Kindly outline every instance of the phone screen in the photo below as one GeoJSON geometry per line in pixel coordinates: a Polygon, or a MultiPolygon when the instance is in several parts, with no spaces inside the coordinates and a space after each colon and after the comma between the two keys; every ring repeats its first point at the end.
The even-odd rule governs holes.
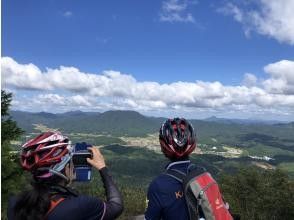
{"type": "Polygon", "coordinates": [[[84,152],[78,151],[80,152],[75,152],[73,155],[72,161],[73,160],[74,167],[88,167],[91,165],[87,162],[87,158],[91,158],[92,156],[92,154],[88,151],[82,151],[84,152]]]}

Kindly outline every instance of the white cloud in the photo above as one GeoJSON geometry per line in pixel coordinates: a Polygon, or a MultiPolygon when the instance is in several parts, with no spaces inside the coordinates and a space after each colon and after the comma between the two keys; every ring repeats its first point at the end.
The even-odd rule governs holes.
{"type": "Polygon", "coordinates": [[[172,22],[170,23],[177,22],[189,22],[193,23],[196,21],[195,20],[192,14],[187,11],[188,10],[188,6],[192,4],[196,4],[197,3],[196,1],[180,0],[167,0],[162,2],[162,8],[160,14],[160,21],[165,22],[172,22]]]}
{"type": "Polygon", "coordinates": [[[43,104],[44,103],[45,105],[49,103],[54,106],[54,105],[59,106],[77,106],[82,107],[80,106],[89,107],[93,105],[91,104],[95,101],[90,97],[78,95],[70,96],[66,96],[58,94],[46,93],[48,94],[40,94],[33,100],[37,103],[43,104]]]}
{"type": "Polygon", "coordinates": [[[51,86],[44,80],[44,76],[39,68],[33,64],[19,64],[12,59],[13,58],[6,57],[1,59],[1,68],[2,76],[1,83],[2,87],[5,87],[5,84],[13,86],[17,88],[26,89],[41,89],[39,90],[47,89],[51,89],[51,86]]]}
{"type": "Polygon", "coordinates": [[[229,2],[230,3],[228,3],[223,7],[218,9],[217,11],[221,13],[223,13],[227,15],[232,15],[236,21],[241,22],[244,20],[243,15],[243,11],[240,9],[235,5],[229,2]]]}
{"type": "Polygon", "coordinates": [[[270,75],[270,78],[264,81],[263,84],[266,90],[271,93],[288,94],[294,95],[294,62],[292,61],[287,60],[283,60],[278,62],[270,64],[264,67],[264,71],[270,75]]]}
{"type": "Polygon", "coordinates": [[[238,4],[229,2],[222,8],[218,10],[222,13],[232,15],[236,21],[242,23],[246,35],[249,36],[250,32],[254,31],[262,35],[265,35],[269,37],[277,40],[280,42],[287,43],[294,46],[294,0],[252,0],[249,5],[242,2],[238,4]]]}
{"type": "Polygon", "coordinates": [[[250,73],[245,73],[243,81],[243,85],[248,86],[246,87],[251,87],[256,86],[258,80],[256,76],[250,73]]]}
{"type": "MultiPolygon", "coordinates": [[[[293,112],[294,102],[294,61],[284,60],[266,65],[264,70],[268,77],[265,79],[258,79],[254,74],[246,73],[242,84],[237,86],[226,86],[219,82],[206,82],[202,81],[186,82],[181,81],[168,84],[162,84],[155,82],[145,81],[141,82],[136,80],[132,75],[125,74],[115,71],[105,71],[101,74],[85,73],[74,67],[62,67],[55,69],[48,68],[43,72],[36,66],[32,64],[20,64],[7,56],[2,59],[2,79],[6,88],[20,90],[36,90],[37,95],[34,99],[33,104],[24,104],[22,99],[16,99],[19,107],[21,103],[32,108],[38,108],[38,101],[41,109],[48,108],[56,105],[63,109],[69,110],[78,108],[87,110],[112,109],[131,109],[143,111],[163,111],[172,110],[198,111],[201,109],[207,109],[204,111],[222,111],[227,112],[228,108],[236,112],[245,111],[249,112],[254,110],[278,112],[281,111],[285,113],[293,112]]],[[[19,91],[17,97],[22,93],[19,91]]]]}
{"type": "Polygon", "coordinates": [[[86,111],[93,110],[102,109],[106,107],[110,107],[97,102],[95,98],[89,96],[83,95],[85,96],[79,95],[69,95],[53,93],[41,93],[43,94],[38,94],[32,97],[28,96],[24,96],[18,95],[14,97],[12,104],[13,108],[18,110],[29,111],[39,111],[58,112],[62,112],[74,110],[81,110],[86,111]]]}
{"type": "Polygon", "coordinates": [[[73,16],[73,13],[70,11],[65,11],[63,14],[64,17],[69,18],[73,16]]]}

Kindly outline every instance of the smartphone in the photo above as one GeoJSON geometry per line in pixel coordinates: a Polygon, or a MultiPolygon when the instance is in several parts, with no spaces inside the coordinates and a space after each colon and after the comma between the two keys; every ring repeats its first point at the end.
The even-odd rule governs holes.
{"type": "Polygon", "coordinates": [[[87,167],[92,166],[87,162],[87,158],[92,158],[92,153],[87,150],[84,150],[80,151],[74,152],[72,159],[73,161],[74,167],[87,167]]]}
{"type": "Polygon", "coordinates": [[[87,150],[87,148],[92,146],[84,142],[80,143],[76,143],[74,150],[72,159],[74,166],[76,177],[75,181],[81,182],[90,181],[91,179],[92,168],[90,164],[87,162],[87,158],[91,158],[93,157],[91,152],[87,150]]]}

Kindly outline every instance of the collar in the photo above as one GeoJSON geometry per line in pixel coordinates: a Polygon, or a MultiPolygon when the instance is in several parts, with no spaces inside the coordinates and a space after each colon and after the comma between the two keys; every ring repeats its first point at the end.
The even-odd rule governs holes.
{"type": "Polygon", "coordinates": [[[58,185],[54,185],[50,187],[50,190],[51,194],[61,194],[67,196],[74,196],[74,197],[78,196],[78,192],[75,190],[69,187],[58,185]]]}
{"type": "Polygon", "coordinates": [[[192,162],[190,160],[186,160],[184,161],[179,161],[173,162],[167,165],[166,170],[170,169],[172,166],[180,164],[187,164],[192,162]]]}

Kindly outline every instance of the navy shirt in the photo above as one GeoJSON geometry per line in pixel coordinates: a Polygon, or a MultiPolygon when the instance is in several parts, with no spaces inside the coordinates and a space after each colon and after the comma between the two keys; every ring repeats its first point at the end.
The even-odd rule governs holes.
{"type": "Polygon", "coordinates": [[[81,195],[82,196],[68,198],[63,201],[59,204],[55,208],[48,216],[48,220],[59,220],[57,219],[63,220],[68,219],[75,220],[79,220],[83,219],[92,220],[102,219],[105,211],[105,205],[103,201],[98,198],[81,195]]]}
{"type": "MultiPolygon", "coordinates": [[[[92,220],[102,219],[105,212],[105,203],[97,197],[93,197],[81,195],[76,197],[72,196],[68,197],[61,202],[51,211],[47,217],[48,220],[63,220],[68,219],[75,220],[79,220],[83,219],[92,220]]],[[[16,202],[17,197],[12,197],[9,202],[8,215],[8,219],[13,219],[13,208],[16,202]]]]}
{"type": "MultiPolygon", "coordinates": [[[[69,188],[62,186],[51,186],[50,193],[55,196],[65,199],[58,204],[48,215],[46,219],[51,220],[96,220],[103,219],[107,220],[114,219],[122,213],[123,209],[123,204],[121,196],[108,171],[106,167],[99,170],[103,182],[105,187],[107,200],[103,201],[97,197],[92,197],[84,195],[79,195],[69,188]]],[[[18,199],[18,195],[10,198],[8,210],[8,220],[14,220],[14,208],[18,199]]]]}
{"type": "MultiPolygon", "coordinates": [[[[152,181],[149,187],[147,196],[148,204],[147,209],[145,213],[145,220],[155,220],[159,219],[168,220],[185,220],[189,219],[188,215],[188,211],[183,193],[183,188],[181,183],[173,178],[165,174],[161,174],[156,178],[152,181]]],[[[165,169],[175,169],[187,173],[188,167],[190,164],[190,160],[186,161],[181,161],[170,163],[165,169]]]]}

